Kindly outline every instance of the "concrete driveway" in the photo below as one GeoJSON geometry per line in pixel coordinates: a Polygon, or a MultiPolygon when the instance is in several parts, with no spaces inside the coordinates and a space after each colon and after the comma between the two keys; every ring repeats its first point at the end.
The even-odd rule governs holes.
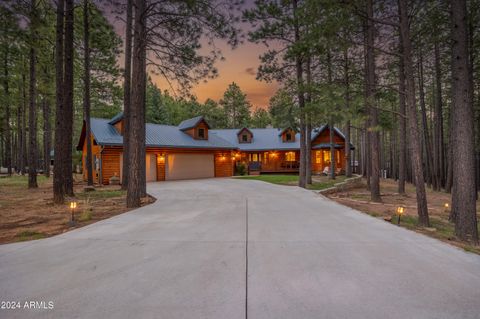
{"type": "Polygon", "coordinates": [[[297,318],[480,318],[480,256],[467,253],[438,241],[397,227],[339,205],[311,192],[294,187],[274,185],[256,181],[224,179],[152,183],[148,191],[159,199],[155,204],[55,237],[36,241],[0,246],[0,297],[2,301],[19,301],[23,309],[25,301],[53,302],[54,310],[0,310],[0,318],[214,318],[225,319],[246,318],[245,310],[250,318],[292,319],[297,318]],[[246,244],[247,198],[248,202],[248,246],[246,244]]]}

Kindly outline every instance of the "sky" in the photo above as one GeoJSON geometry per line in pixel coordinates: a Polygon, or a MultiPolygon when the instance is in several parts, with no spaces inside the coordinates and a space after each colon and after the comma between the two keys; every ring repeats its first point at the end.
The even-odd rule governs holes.
{"type": "MultiPolygon", "coordinates": [[[[279,85],[276,83],[268,83],[256,80],[256,74],[259,64],[259,56],[268,49],[262,44],[256,44],[246,41],[242,44],[239,44],[237,48],[233,49],[223,41],[219,39],[216,45],[221,48],[225,61],[218,61],[215,65],[218,70],[218,76],[214,79],[209,79],[205,84],[203,81],[194,85],[190,93],[196,96],[199,102],[204,102],[208,97],[218,102],[222,97],[229,84],[235,82],[242,90],[246,94],[254,109],[259,107],[264,108],[268,107],[270,97],[273,96],[279,85]]],[[[158,75],[150,74],[154,83],[162,90],[172,91],[167,81],[158,75]]],[[[117,33],[124,38],[125,31],[125,27],[124,23],[116,19],[112,19],[117,33]]],[[[249,25],[241,24],[245,32],[249,25]]],[[[246,6],[251,6],[251,1],[246,1],[246,6]]],[[[123,67],[123,55],[119,60],[123,67]]]]}

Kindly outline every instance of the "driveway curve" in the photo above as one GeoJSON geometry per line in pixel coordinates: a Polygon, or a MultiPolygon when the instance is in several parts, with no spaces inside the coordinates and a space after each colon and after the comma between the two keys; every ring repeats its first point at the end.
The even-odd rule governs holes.
{"type": "Polygon", "coordinates": [[[295,318],[480,318],[480,257],[419,234],[395,226],[340,205],[309,191],[295,187],[274,185],[256,181],[227,179],[201,180],[154,183],[148,185],[148,191],[158,199],[154,204],[51,238],[0,246],[0,300],[20,302],[22,309],[10,310],[0,309],[0,318],[217,318],[221,319],[252,318],[290,319],[295,318]],[[25,302],[38,301],[34,306],[48,309],[24,309],[25,302]]]}

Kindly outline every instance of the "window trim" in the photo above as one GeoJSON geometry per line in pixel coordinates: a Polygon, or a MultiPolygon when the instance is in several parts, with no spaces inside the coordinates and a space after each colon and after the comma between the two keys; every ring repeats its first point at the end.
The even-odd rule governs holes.
{"type": "Polygon", "coordinates": [[[197,131],[197,135],[198,139],[206,139],[206,134],[205,134],[206,132],[204,128],[198,128],[197,131]]]}

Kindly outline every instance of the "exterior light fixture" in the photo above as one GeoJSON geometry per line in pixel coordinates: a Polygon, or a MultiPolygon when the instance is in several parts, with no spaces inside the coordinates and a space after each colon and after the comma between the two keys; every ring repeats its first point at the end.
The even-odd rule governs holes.
{"type": "Polygon", "coordinates": [[[75,218],[74,213],[75,215],[75,210],[77,207],[77,202],[73,201],[71,201],[69,206],[71,211],[71,218],[70,223],[69,221],[70,226],[75,226],[76,222],[75,223],[75,218]]]}
{"type": "Polygon", "coordinates": [[[165,155],[163,154],[159,154],[161,155],[158,155],[157,159],[158,163],[164,163],[165,161],[165,155]]]}
{"type": "Polygon", "coordinates": [[[397,207],[396,211],[398,218],[397,222],[398,226],[400,224],[401,216],[405,213],[406,209],[404,206],[400,206],[398,207],[397,207]]]}
{"type": "Polygon", "coordinates": [[[444,210],[447,214],[449,211],[449,203],[445,203],[444,206],[444,210]]]}

